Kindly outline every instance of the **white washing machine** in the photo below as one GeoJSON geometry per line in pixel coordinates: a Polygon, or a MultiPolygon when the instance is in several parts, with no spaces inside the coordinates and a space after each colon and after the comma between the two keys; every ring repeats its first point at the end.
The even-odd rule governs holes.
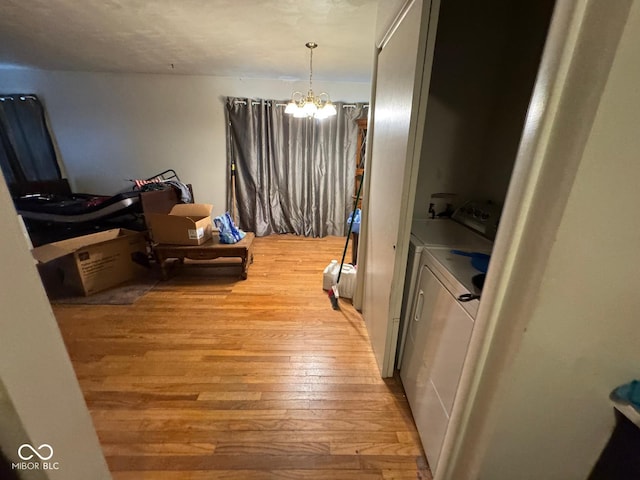
{"type": "Polygon", "coordinates": [[[491,251],[492,242],[458,221],[461,215],[460,210],[454,215],[454,219],[437,219],[415,220],[412,224],[407,267],[406,271],[401,312],[401,318],[399,328],[401,333],[397,350],[396,361],[396,369],[401,369],[402,359],[405,347],[408,322],[408,318],[412,315],[412,308],[416,298],[416,289],[422,264],[421,259],[423,250],[428,247],[443,247],[447,248],[474,251],[491,251]]]}
{"type": "Polygon", "coordinates": [[[420,268],[420,259],[422,252],[425,247],[423,242],[415,235],[411,234],[409,247],[402,302],[399,329],[401,333],[398,338],[398,344],[396,351],[395,368],[399,370],[401,365],[405,342],[407,319],[411,313],[411,307],[415,292],[416,283],[420,268]]]}
{"type": "Polygon", "coordinates": [[[454,249],[470,253],[491,254],[493,240],[483,235],[495,236],[500,211],[494,207],[482,207],[476,203],[469,203],[457,210],[452,219],[439,219],[415,221],[412,227],[411,245],[401,323],[401,335],[397,365],[420,437],[432,471],[436,471],[441,447],[446,431],[475,318],[480,301],[472,279],[483,274],[471,263],[471,258],[452,253],[454,249]]]}

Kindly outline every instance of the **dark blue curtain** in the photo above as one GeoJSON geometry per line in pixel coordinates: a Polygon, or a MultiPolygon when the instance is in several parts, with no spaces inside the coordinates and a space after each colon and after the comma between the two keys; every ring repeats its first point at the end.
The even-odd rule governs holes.
{"type": "Polygon", "coordinates": [[[44,107],[35,95],[17,95],[0,95],[0,168],[8,184],[37,181],[56,180],[62,177],[51,138],[47,127],[44,107]]]}

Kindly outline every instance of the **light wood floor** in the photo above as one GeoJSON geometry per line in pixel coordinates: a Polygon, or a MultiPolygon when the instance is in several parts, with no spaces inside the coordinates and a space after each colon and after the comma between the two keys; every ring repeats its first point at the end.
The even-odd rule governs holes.
{"type": "Polygon", "coordinates": [[[307,239],[286,235],[255,239],[255,263],[250,267],[248,281],[210,269],[183,267],[131,306],[55,305],[54,309],[113,476],[117,480],[219,479],[236,480],[284,479],[361,480],[388,479],[431,479],[400,380],[381,380],[370,346],[362,317],[343,299],[339,311],[332,310],[326,293],[322,291],[322,271],[332,258],[340,259],[344,238],[307,239]]]}

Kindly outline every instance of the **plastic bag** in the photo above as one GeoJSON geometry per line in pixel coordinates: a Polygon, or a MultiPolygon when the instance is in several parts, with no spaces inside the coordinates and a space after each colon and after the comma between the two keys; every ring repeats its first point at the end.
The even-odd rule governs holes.
{"type": "Polygon", "coordinates": [[[354,215],[353,212],[348,216],[347,220],[347,224],[348,224],[352,223],[352,217],[353,219],[352,233],[359,233],[361,220],[361,209],[357,208],[354,215]]]}
{"type": "Polygon", "coordinates": [[[214,223],[219,232],[220,243],[227,244],[234,244],[241,240],[245,237],[246,233],[240,229],[236,227],[228,212],[224,213],[226,214],[214,218],[214,223]]]}

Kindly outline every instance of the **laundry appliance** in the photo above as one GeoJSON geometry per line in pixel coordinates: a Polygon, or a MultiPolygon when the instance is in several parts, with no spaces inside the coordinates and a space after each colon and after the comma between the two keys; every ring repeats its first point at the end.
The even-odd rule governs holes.
{"type": "Polygon", "coordinates": [[[497,205],[475,202],[469,202],[457,209],[452,218],[419,220],[413,221],[400,328],[401,332],[396,363],[430,467],[435,473],[443,440],[446,432],[475,319],[481,299],[481,291],[497,228],[500,210],[497,205]],[[485,262],[477,262],[478,257],[485,262]]]}

